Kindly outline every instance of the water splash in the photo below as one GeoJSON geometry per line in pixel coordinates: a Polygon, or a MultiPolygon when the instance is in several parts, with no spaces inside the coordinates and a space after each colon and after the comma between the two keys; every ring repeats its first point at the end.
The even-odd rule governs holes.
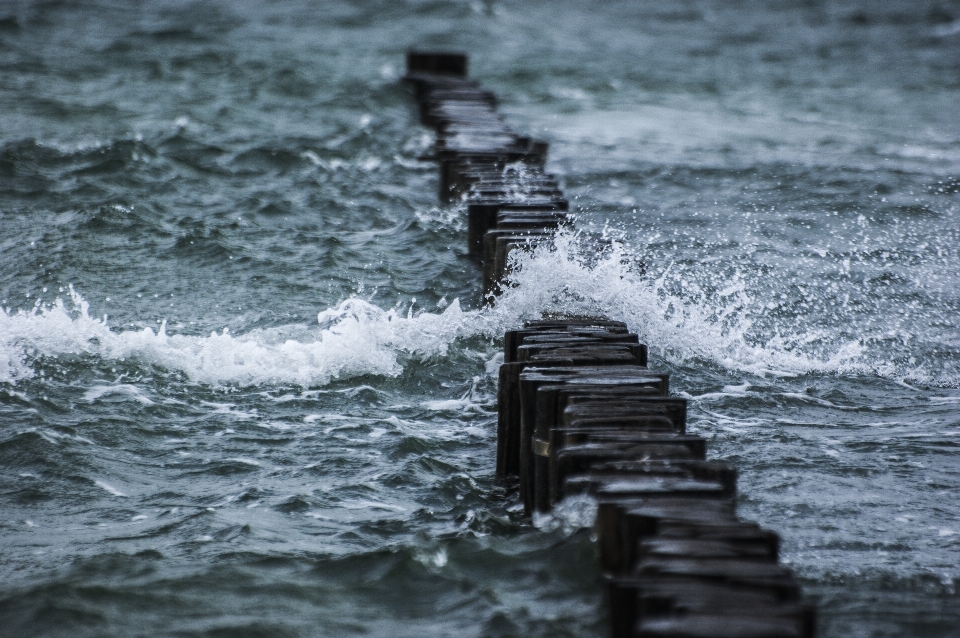
{"type": "Polygon", "coordinates": [[[152,329],[117,331],[110,328],[107,317],[91,317],[88,302],[71,287],[68,303],[60,299],[48,306],[37,305],[30,311],[0,311],[0,382],[11,383],[34,376],[33,362],[39,357],[72,354],[88,354],[115,360],[131,359],[183,372],[193,381],[217,385],[294,384],[304,386],[324,385],[335,379],[367,375],[396,376],[403,371],[397,357],[402,353],[422,359],[445,354],[450,344],[464,331],[463,313],[457,300],[439,314],[426,313],[401,315],[397,309],[383,310],[360,299],[351,299],[318,315],[319,328],[296,331],[298,338],[289,338],[290,328],[254,330],[242,335],[232,335],[227,328],[206,336],[168,335],[164,321],[156,332],[152,329]]]}
{"type": "MultiPolygon", "coordinates": [[[[707,287],[692,272],[705,270],[703,264],[670,264],[652,276],[637,268],[643,250],[633,249],[620,240],[610,241],[598,255],[596,245],[570,229],[557,234],[553,243],[515,254],[509,282],[496,307],[485,312],[489,330],[502,328],[543,312],[601,315],[626,322],[658,355],[674,363],[704,362],[735,371],[759,375],[794,376],[815,373],[874,375],[956,388],[960,378],[957,359],[935,355],[939,337],[933,340],[918,327],[915,334],[900,334],[896,340],[876,338],[872,327],[863,326],[859,337],[850,337],[858,332],[857,315],[852,311],[838,311],[836,325],[824,325],[815,310],[784,312],[783,305],[767,303],[777,278],[750,272],[715,273],[707,287]],[[902,345],[910,340],[916,356],[905,355],[902,345]],[[924,348],[935,350],[923,360],[924,348]]],[[[833,293],[842,298],[842,289],[833,293]]]]}
{"type": "Polygon", "coordinates": [[[497,339],[505,330],[546,313],[601,315],[626,322],[656,354],[673,363],[703,362],[737,372],[765,376],[795,376],[818,373],[869,375],[949,387],[960,385],[957,358],[937,351],[928,334],[902,334],[896,339],[850,335],[858,332],[857,315],[840,307],[834,323],[824,323],[814,309],[785,314],[781,304],[767,303],[771,277],[740,271],[714,274],[708,286],[694,276],[701,264],[671,264],[651,276],[637,267],[643,253],[620,240],[609,241],[601,251],[573,230],[561,230],[551,243],[513,255],[512,272],[496,305],[464,311],[457,299],[438,313],[397,308],[385,310],[356,297],[318,313],[318,325],[254,330],[237,336],[224,329],[206,336],[168,335],[164,321],[157,330],[116,331],[108,325],[108,319],[91,317],[88,303],[71,287],[67,301],[35,306],[31,311],[0,311],[0,382],[11,383],[34,376],[32,363],[37,357],[87,353],[107,359],[132,359],[185,373],[193,381],[217,385],[293,384],[308,387],[362,375],[397,376],[403,372],[402,356],[422,360],[445,356],[457,339],[480,336],[497,339]],[[903,344],[909,341],[917,356],[904,354],[903,344]]]}

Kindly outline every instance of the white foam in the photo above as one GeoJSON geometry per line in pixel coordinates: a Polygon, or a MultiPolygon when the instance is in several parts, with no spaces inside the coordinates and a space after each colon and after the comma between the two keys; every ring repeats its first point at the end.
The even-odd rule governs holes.
{"type": "Polygon", "coordinates": [[[496,396],[480,389],[481,377],[473,377],[470,389],[465,392],[457,399],[430,400],[421,402],[421,406],[431,411],[446,412],[452,412],[460,414],[495,414],[496,396]]]}
{"type": "MultiPolygon", "coordinates": [[[[87,354],[107,359],[128,359],[181,372],[194,381],[219,386],[281,385],[324,386],[333,380],[365,376],[398,376],[405,358],[424,360],[444,356],[457,338],[481,336],[498,339],[504,331],[546,312],[599,315],[626,322],[657,355],[673,363],[708,362],[735,372],[766,376],[796,376],[811,373],[870,374],[898,380],[908,379],[950,387],[957,385],[959,374],[952,368],[938,371],[892,363],[894,351],[868,350],[864,340],[843,341],[840,337],[849,326],[813,328],[802,316],[764,324],[763,294],[736,277],[719,282],[713,295],[701,290],[682,267],[667,267],[654,276],[637,273],[638,253],[615,241],[603,255],[586,248],[576,233],[562,230],[551,244],[527,253],[514,252],[509,285],[494,306],[465,312],[457,299],[435,312],[380,308],[356,297],[318,313],[318,326],[286,326],[234,335],[225,329],[207,336],[169,335],[163,322],[158,329],[113,330],[106,319],[91,318],[87,302],[71,288],[68,299],[25,312],[0,311],[0,384],[34,376],[33,362],[38,356],[54,357],[66,354],[87,354]]],[[[118,394],[148,405],[151,400],[133,385],[116,384],[91,388],[84,397],[91,402],[118,394]]],[[[426,404],[427,409],[464,411],[490,401],[476,395],[476,380],[469,396],[426,404]]],[[[490,353],[478,353],[489,374],[494,374],[500,359],[490,353]]],[[[735,386],[724,388],[724,393],[748,391],[735,386]]],[[[342,390],[356,393],[370,386],[342,390]]],[[[703,268],[697,263],[683,268],[703,268]]]]}
{"type": "Polygon", "coordinates": [[[261,467],[262,465],[259,461],[242,457],[232,457],[224,460],[234,462],[255,467],[261,467]]]}
{"type": "Polygon", "coordinates": [[[496,308],[484,312],[482,330],[493,333],[545,311],[604,316],[627,323],[656,354],[676,364],[703,360],[733,371],[765,376],[797,376],[812,373],[867,374],[896,379],[916,379],[937,385],[952,386],[957,382],[955,371],[932,372],[919,366],[891,365],[892,352],[868,352],[862,340],[839,341],[837,337],[850,325],[838,326],[834,332],[809,327],[811,323],[802,317],[776,322],[773,328],[760,328],[754,323],[767,312],[758,291],[755,299],[741,281],[729,281],[711,295],[698,288],[685,271],[668,267],[656,276],[639,274],[632,265],[638,258],[620,242],[612,241],[609,251],[599,257],[583,246],[575,232],[561,231],[552,245],[543,245],[530,252],[514,252],[510,286],[498,300],[496,308]]]}
{"type": "Polygon", "coordinates": [[[122,497],[126,497],[127,495],[116,488],[104,482],[99,480],[95,480],[94,484],[103,489],[111,494],[115,496],[122,497]]]}
{"type": "Polygon", "coordinates": [[[559,529],[565,535],[569,535],[581,529],[592,527],[596,521],[597,503],[592,497],[585,495],[576,495],[564,499],[560,502],[548,513],[535,512],[533,516],[533,525],[543,531],[551,532],[559,529]]]}
{"type": "Polygon", "coordinates": [[[425,401],[420,404],[425,408],[434,411],[452,411],[457,412],[464,411],[472,406],[472,402],[468,399],[449,399],[445,400],[441,400],[425,401]]]}
{"type": "Polygon", "coordinates": [[[69,434],[48,429],[38,428],[29,428],[23,433],[34,433],[49,443],[59,445],[61,440],[75,441],[90,445],[96,445],[92,440],[75,434],[69,434]]]}
{"type": "MultiPolygon", "coordinates": [[[[320,328],[299,330],[296,339],[290,338],[290,329],[258,330],[235,336],[225,329],[205,337],[167,334],[165,321],[156,332],[150,328],[118,332],[110,328],[107,318],[91,318],[88,303],[71,287],[67,304],[60,299],[48,306],[37,306],[29,312],[0,310],[0,382],[11,383],[34,376],[32,361],[39,356],[55,357],[67,354],[90,354],[106,359],[131,359],[183,372],[194,381],[218,385],[296,384],[303,386],[327,385],[333,379],[367,375],[396,376],[403,370],[397,359],[401,352],[423,359],[444,354],[468,324],[457,300],[440,313],[402,314],[395,310],[383,310],[363,300],[352,299],[319,314],[320,328]]],[[[84,398],[92,402],[111,394],[124,393],[142,403],[149,400],[132,385],[91,387],[84,398]]]]}
{"type": "Polygon", "coordinates": [[[117,384],[119,385],[96,386],[91,387],[84,395],[83,399],[88,402],[92,403],[106,396],[114,396],[127,397],[140,403],[145,406],[154,405],[154,401],[145,396],[142,390],[133,385],[125,384],[117,384]]]}

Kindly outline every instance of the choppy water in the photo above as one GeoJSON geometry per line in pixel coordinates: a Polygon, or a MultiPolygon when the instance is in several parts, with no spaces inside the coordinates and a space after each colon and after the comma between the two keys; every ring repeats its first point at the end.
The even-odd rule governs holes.
{"type": "Polygon", "coordinates": [[[691,399],[691,430],[711,438],[712,453],[741,467],[741,514],[783,533],[784,556],[821,612],[821,636],[960,636],[960,105],[960,2],[950,2],[573,2],[129,3],[5,2],[0,13],[0,636],[603,636],[607,629],[589,532],[547,521],[538,529],[523,521],[509,488],[494,480],[495,371],[501,330],[544,310],[588,308],[628,322],[651,345],[653,364],[674,373],[672,387],[691,399]],[[462,210],[437,207],[435,165],[417,160],[431,145],[399,76],[409,46],[451,46],[471,52],[471,74],[499,93],[512,125],[552,141],[550,170],[562,175],[579,212],[579,228],[614,240],[600,255],[583,236],[561,236],[556,251],[527,258],[498,307],[481,308],[478,270],[467,258],[462,210]]]}

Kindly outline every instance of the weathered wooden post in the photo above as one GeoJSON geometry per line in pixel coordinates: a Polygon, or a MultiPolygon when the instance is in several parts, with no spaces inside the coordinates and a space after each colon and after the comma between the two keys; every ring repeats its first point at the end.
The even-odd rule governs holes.
{"type": "MultiPolygon", "coordinates": [[[[624,323],[601,317],[555,317],[531,322],[504,335],[504,362],[499,371],[496,471],[505,481],[517,478],[526,514],[548,511],[571,494],[589,495],[597,501],[596,531],[611,613],[611,634],[616,638],[813,638],[815,611],[800,602],[800,591],[790,572],[778,563],[779,537],[736,516],[737,471],[728,463],[706,460],[706,440],[686,432],[686,400],[668,396],[668,375],[648,368],[647,348],[624,323]]],[[[469,255],[482,263],[482,288],[493,300],[508,273],[510,252],[550,241],[558,226],[571,223],[566,200],[555,177],[544,172],[548,144],[514,133],[497,113],[497,96],[467,78],[467,56],[461,52],[409,52],[406,80],[414,85],[422,122],[436,129],[441,201],[459,201],[466,207],[469,255]]]]}

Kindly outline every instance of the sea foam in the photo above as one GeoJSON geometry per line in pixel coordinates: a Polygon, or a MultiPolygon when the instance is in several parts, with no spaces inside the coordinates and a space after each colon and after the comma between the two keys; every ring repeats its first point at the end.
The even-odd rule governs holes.
{"type": "Polygon", "coordinates": [[[317,326],[258,329],[235,335],[225,329],[202,336],[168,334],[165,321],[157,329],[119,330],[109,326],[107,318],[91,317],[88,303],[71,287],[67,298],[26,311],[0,311],[0,382],[11,383],[34,376],[34,362],[38,357],[85,353],[107,359],[129,359],[181,372],[195,382],[232,386],[273,385],[324,386],[333,380],[368,375],[392,377],[402,373],[404,357],[422,360],[444,356],[458,339],[479,336],[496,339],[506,330],[547,313],[599,315],[626,322],[659,357],[676,364],[699,362],[742,373],[764,376],[796,376],[813,373],[868,374],[955,387],[959,377],[949,361],[938,369],[892,363],[894,353],[868,349],[862,339],[837,339],[848,326],[838,326],[834,334],[812,326],[801,316],[778,322],[773,330],[755,327],[755,319],[766,311],[751,286],[735,278],[708,295],[687,278],[681,269],[665,268],[653,277],[637,271],[637,252],[614,240],[599,254],[572,231],[561,231],[550,244],[513,255],[513,270],[496,304],[465,311],[457,299],[439,312],[385,309],[355,297],[318,313],[317,326]]]}
{"type": "MultiPolygon", "coordinates": [[[[604,316],[625,322],[657,356],[676,364],[714,365],[729,371],[762,376],[794,377],[809,374],[871,375],[947,387],[960,386],[957,358],[936,353],[950,342],[942,332],[928,328],[922,315],[913,316],[915,333],[902,332],[897,339],[877,338],[877,327],[870,325],[876,310],[862,316],[843,302],[843,289],[830,293],[837,298],[831,321],[824,322],[814,309],[785,314],[776,303],[771,310],[770,295],[788,288],[779,282],[798,273],[734,272],[728,275],[713,271],[710,289],[697,282],[697,274],[707,270],[719,271],[708,264],[669,265],[651,275],[636,266],[643,261],[642,251],[613,238],[598,253],[597,242],[586,241],[575,231],[561,230],[551,243],[511,254],[513,270],[495,308],[484,310],[484,329],[496,331],[543,312],[604,316]]],[[[893,303],[887,299],[876,299],[877,304],[893,303]]]]}
{"type": "Polygon", "coordinates": [[[291,330],[255,330],[236,336],[225,329],[205,336],[169,335],[163,321],[156,332],[148,327],[141,330],[115,330],[109,326],[108,319],[91,317],[88,302],[71,287],[67,302],[61,299],[48,306],[37,305],[30,311],[0,311],[0,382],[11,383],[34,376],[33,362],[37,357],[70,354],[88,354],[107,359],[131,359],[184,373],[193,381],[217,385],[295,384],[308,387],[328,384],[331,380],[365,375],[396,376],[403,371],[397,357],[402,353],[423,359],[444,354],[468,324],[457,300],[440,313],[402,314],[396,309],[384,310],[361,299],[350,299],[318,314],[319,326],[297,339],[285,338],[291,330]]]}

